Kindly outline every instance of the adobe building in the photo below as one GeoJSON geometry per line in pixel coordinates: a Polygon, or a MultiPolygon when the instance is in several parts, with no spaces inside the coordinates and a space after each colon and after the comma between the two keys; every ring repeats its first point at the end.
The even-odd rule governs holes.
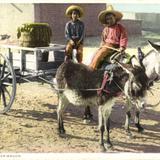
{"type": "MultiPolygon", "coordinates": [[[[24,4],[12,3],[1,3],[0,8],[0,17],[1,21],[0,26],[0,35],[3,34],[9,34],[14,39],[16,39],[17,29],[20,25],[24,23],[35,22],[39,22],[48,23],[51,27],[53,35],[52,38],[52,42],[56,42],[61,39],[61,40],[64,39],[64,31],[65,23],[69,20],[67,19],[69,18],[65,17],[65,12],[66,8],[72,4],[45,3],[28,3],[24,4]]],[[[99,23],[98,18],[97,18],[100,11],[105,9],[106,8],[106,4],[105,3],[101,3],[79,4],[75,3],[80,6],[84,8],[85,16],[81,19],[83,20],[85,24],[86,36],[100,36],[101,33],[103,28],[103,25],[99,23]]],[[[129,35],[141,34],[141,21],[135,20],[123,20],[122,22],[126,27],[128,31],[129,35]]]]}
{"type": "Polygon", "coordinates": [[[138,20],[142,21],[142,30],[157,32],[160,32],[160,13],[140,13],[126,12],[128,13],[124,13],[124,15],[127,19],[127,17],[133,20],[138,20]]]}

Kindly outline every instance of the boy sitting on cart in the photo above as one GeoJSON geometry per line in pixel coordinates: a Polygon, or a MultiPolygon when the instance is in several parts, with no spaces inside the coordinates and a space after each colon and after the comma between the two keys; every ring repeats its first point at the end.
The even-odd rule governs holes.
{"type": "Polygon", "coordinates": [[[66,23],[65,30],[65,36],[67,40],[67,43],[65,51],[65,61],[66,61],[73,58],[72,55],[73,49],[75,49],[77,50],[77,54],[76,56],[78,63],[81,63],[83,58],[83,49],[84,31],[84,24],[79,18],[83,16],[83,12],[84,13],[82,8],[76,5],[71,5],[71,6],[67,8],[66,12],[66,16],[70,18],[71,20],[66,23]]]}

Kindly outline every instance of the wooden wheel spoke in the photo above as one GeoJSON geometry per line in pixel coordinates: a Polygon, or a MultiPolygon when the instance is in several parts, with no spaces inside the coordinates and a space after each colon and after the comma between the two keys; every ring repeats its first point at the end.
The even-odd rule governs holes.
{"type": "Polygon", "coordinates": [[[4,113],[8,112],[12,105],[15,97],[16,89],[16,78],[13,67],[8,58],[5,56],[1,54],[0,55],[0,114],[3,113],[4,113]]]}
{"type": "Polygon", "coordinates": [[[6,101],[5,93],[2,87],[1,91],[2,95],[2,101],[5,108],[7,106],[6,101]]]}
{"type": "Polygon", "coordinates": [[[6,63],[5,59],[4,62],[2,65],[2,69],[0,75],[0,79],[2,79],[4,75],[6,63]]]}
{"type": "Polygon", "coordinates": [[[7,89],[8,88],[4,87],[4,92],[6,92],[9,97],[9,100],[11,98],[11,94],[10,93],[7,89]]]}
{"type": "Polygon", "coordinates": [[[3,82],[4,87],[5,86],[9,86],[13,87],[13,84],[8,82],[3,82]]]}
{"type": "Polygon", "coordinates": [[[2,69],[2,65],[0,63],[0,76],[1,78],[2,69]]]}
{"type": "Polygon", "coordinates": [[[11,72],[9,72],[0,80],[3,81],[8,78],[9,75],[11,75],[11,72]]]}
{"type": "Polygon", "coordinates": [[[1,100],[1,94],[2,92],[0,87],[0,89],[0,102],[1,100]]]}

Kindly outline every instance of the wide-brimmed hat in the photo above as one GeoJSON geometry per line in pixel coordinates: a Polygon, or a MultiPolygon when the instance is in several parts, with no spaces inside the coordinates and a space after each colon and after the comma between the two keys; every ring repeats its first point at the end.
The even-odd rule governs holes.
{"type": "Polygon", "coordinates": [[[111,5],[109,5],[106,9],[106,10],[101,11],[98,16],[99,21],[103,24],[106,24],[106,22],[105,18],[107,14],[111,13],[115,15],[116,21],[122,20],[120,19],[124,16],[123,15],[121,12],[114,10],[113,6],[111,5]]]}
{"type": "Polygon", "coordinates": [[[80,14],[79,16],[82,17],[84,13],[83,9],[79,6],[75,5],[73,5],[69,6],[66,10],[66,13],[64,14],[68,17],[72,17],[71,16],[73,10],[78,10],[80,14]]]}

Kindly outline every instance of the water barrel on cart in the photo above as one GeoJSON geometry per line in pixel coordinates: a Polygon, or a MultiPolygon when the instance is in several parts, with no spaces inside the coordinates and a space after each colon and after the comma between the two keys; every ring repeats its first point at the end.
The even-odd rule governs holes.
{"type": "MultiPolygon", "coordinates": [[[[19,43],[20,46],[25,47],[48,47],[50,43],[52,34],[50,26],[46,23],[26,23],[19,27],[18,26],[17,32],[17,36],[19,43]]],[[[41,57],[41,61],[46,62],[48,61],[48,55],[49,53],[45,51],[45,53],[43,53],[41,57]]]]}

